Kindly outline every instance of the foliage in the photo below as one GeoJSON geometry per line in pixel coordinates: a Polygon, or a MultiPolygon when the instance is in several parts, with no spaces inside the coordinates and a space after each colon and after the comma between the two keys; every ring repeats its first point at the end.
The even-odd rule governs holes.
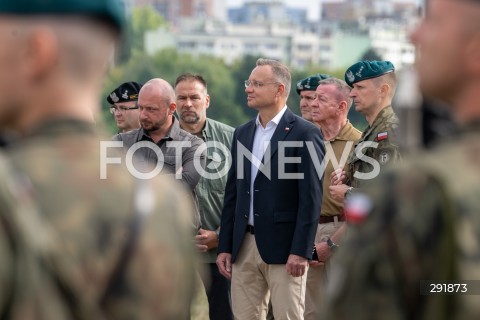
{"type": "Polygon", "coordinates": [[[129,61],[134,51],[143,52],[144,50],[144,34],[148,31],[157,29],[162,26],[167,26],[168,24],[161,14],[159,14],[153,7],[146,5],[148,6],[142,6],[134,7],[129,18],[129,22],[127,28],[118,58],[120,63],[124,63],[129,61]]]}
{"type": "Polygon", "coordinates": [[[362,56],[360,60],[376,61],[383,60],[381,56],[377,53],[377,51],[372,48],[371,48],[366,51],[365,52],[362,56]]]}
{"type": "MultiPolygon", "coordinates": [[[[208,90],[211,97],[211,104],[208,110],[208,116],[219,121],[226,123],[235,127],[256,116],[256,111],[247,107],[245,90],[243,81],[248,79],[258,57],[252,56],[247,56],[237,61],[231,66],[226,65],[222,60],[209,56],[195,56],[187,54],[182,54],[172,49],[166,49],[151,56],[139,51],[134,51],[131,58],[127,63],[119,65],[112,69],[106,83],[103,96],[105,97],[116,87],[120,84],[127,81],[135,81],[143,83],[153,78],[162,78],[174,85],[176,77],[185,72],[199,73],[205,78],[208,84],[208,90]]],[[[300,80],[316,73],[328,73],[311,65],[306,70],[298,70],[292,69],[292,88],[287,104],[295,113],[300,114],[300,98],[296,91],[296,83],[300,80]]],[[[354,125],[362,130],[366,124],[364,118],[352,109],[349,116],[354,125]]],[[[104,99],[104,114],[107,126],[113,133],[116,129],[113,118],[108,112],[108,105],[104,99]]],[[[343,79],[343,71],[329,72],[333,76],[343,79]]]]}
{"type": "MultiPolygon", "coordinates": [[[[112,116],[108,111],[108,106],[105,98],[115,88],[123,82],[132,81],[143,83],[153,78],[162,78],[169,82],[173,85],[177,76],[186,72],[199,73],[206,79],[211,100],[208,116],[219,121],[229,124],[235,127],[255,117],[257,112],[247,107],[244,80],[248,79],[258,57],[249,55],[238,60],[231,65],[226,65],[222,60],[215,57],[180,53],[173,49],[166,49],[150,56],[144,52],[143,36],[146,31],[155,29],[166,24],[164,18],[151,7],[145,6],[133,9],[127,34],[123,46],[120,50],[117,65],[111,69],[103,91],[103,116],[108,129],[113,133],[117,130],[112,116]]],[[[300,98],[296,91],[296,83],[307,76],[318,73],[329,73],[312,65],[303,70],[291,69],[292,77],[292,88],[287,104],[295,113],[300,114],[300,98]]],[[[353,124],[361,129],[365,127],[366,123],[363,117],[352,110],[349,116],[353,124]]],[[[335,72],[330,72],[331,75],[343,79],[343,69],[335,72]]]]}

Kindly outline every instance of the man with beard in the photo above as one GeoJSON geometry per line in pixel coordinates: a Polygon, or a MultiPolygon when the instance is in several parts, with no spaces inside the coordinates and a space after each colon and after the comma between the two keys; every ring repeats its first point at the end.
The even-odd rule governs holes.
{"type": "Polygon", "coordinates": [[[177,107],[177,111],[181,128],[198,137],[208,143],[206,165],[206,174],[202,176],[196,188],[202,225],[195,240],[198,249],[203,252],[202,258],[206,266],[205,270],[209,271],[209,278],[202,275],[202,280],[206,289],[209,306],[209,320],[225,320],[232,319],[232,314],[229,297],[230,293],[230,281],[221,275],[216,264],[216,251],[220,229],[220,223],[226,180],[226,174],[229,169],[231,144],[234,128],[220,122],[207,118],[206,112],[210,105],[210,97],[207,91],[207,82],[201,75],[197,74],[186,73],[178,77],[175,82],[175,88],[177,107]]]}
{"type": "Polygon", "coordinates": [[[140,148],[134,152],[137,159],[141,163],[157,166],[163,166],[168,173],[175,173],[175,177],[180,179],[189,189],[194,190],[201,177],[201,173],[195,166],[205,168],[205,150],[196,150],[203,145],[203,140],[181,129],[178,121],[173,115],[176,109],[175,95],[174,88],[166,81],[158,78],[147,81],[140,91],[138,99],[138,105],[140,112],[140,118],[141,128],[125,133],[121,133],[114,136],[112,140],[123,141],[123,147],[128,149],[140,142],[146,143],[136,145],[140,148]]]}

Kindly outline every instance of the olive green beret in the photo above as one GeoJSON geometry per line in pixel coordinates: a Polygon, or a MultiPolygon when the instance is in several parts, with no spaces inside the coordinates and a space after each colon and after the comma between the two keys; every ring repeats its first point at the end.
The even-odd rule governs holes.
{"type": "Polygon", "coordinates": [[[83,15],[97,17],[111,23],[119,30],[123,29],[125,22],[125,13],[123,4],[118,0],[0,0],[0,14],[23,15],[83,15]]]}
{"type": "Polygon", "coordinates": [[[317,74],[308,77],[299,81],[296,86],[296,90],[299,95],[301,91],[314,91],[316,90],[318,86],[320,81],[324,80],[331,77],[330,75],[326,74],[317,74]]]}
{"type": "Polygon", "coordinates": [[[362,61],[355,64],[348,68],[345,74],[345,80],[348,85],[352,88],[354,83],[365,80],[378,77],[395,71],[394,65],[389,61],[362,61]]]}

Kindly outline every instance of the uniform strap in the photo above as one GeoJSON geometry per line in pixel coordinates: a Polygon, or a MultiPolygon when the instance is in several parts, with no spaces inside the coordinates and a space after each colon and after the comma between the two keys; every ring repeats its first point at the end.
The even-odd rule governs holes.
{"type": "Polygon", "coordinates": [[[103,295],[100,300],[100,304],[103,308],[107,305],[110,298],[116,296],[121,296],[128,287],[126,280],[126,270],[133,254],[142,230],[146,217],[152,214],[155,203],[155,198],[152,187],[144,180],[137,179],[134,192],[133,215],[128,226],[127,238],[120,252],[118,260],[114,267],[112,268],[112,272],[107,284],[103,295]]]}

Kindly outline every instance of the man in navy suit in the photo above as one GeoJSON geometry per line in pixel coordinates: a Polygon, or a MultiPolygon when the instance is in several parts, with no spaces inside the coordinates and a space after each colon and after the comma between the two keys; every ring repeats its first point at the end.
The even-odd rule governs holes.
{"type": "Polygon", "coordinates": [[[245,83],[248,106],[258,110],[258,116],[253,120],[237,128],[233,136],[232,151],[232,166],[229,172],[226,186],[219,241],[217,263],[220,272],[226,277],[232,279],[232,306],[235,319],[265,319],[268,299],[271,298],[275,319],[303,319],[306,281],[306,273],[312,252],[321,207],[324,148],[320,131],[317,127],[292,113],[286,105],[291,85],[291,76],[287,67],[275,60],[259,59],[249,78],[245,83]]]}

